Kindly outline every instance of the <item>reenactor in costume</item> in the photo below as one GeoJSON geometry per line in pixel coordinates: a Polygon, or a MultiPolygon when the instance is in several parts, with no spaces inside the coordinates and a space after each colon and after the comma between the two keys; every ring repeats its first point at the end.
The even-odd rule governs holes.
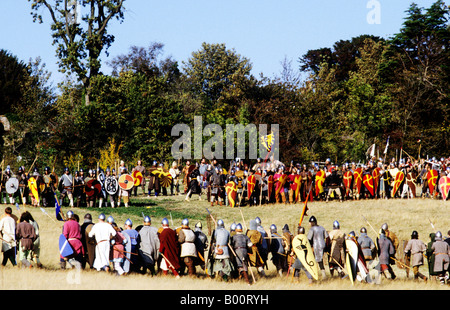
{"type": "Polygon", "coordinates": [[[396,252],[397,254],[398,248],[400,243],[398,238],[395,233],[389,230],[388,225],[387,223],[384,223],[381,228],[383,229],[387,238],[391,240],[392,244],[393,244],[394,250],[393,258],[395,258],[396,252]]]}
{"type": "Polygon", "coordinates": [[[195,243],[196,236],[192,229],[189,227],[189,223],[188,219],[183,219],[181,228],[178,234],[178,242],[181,247],[180,255],[181,261],[181,266],[182,274],[184,273],[183,270],[187,267],[189,276],[195,276],[196,272],[195,263],[198,257],[196,248],[195,243]]]}
{"type": "Polygon", "coordinates": [[[430,241],[428,242],[427,247],[426,253],[428,264],[428,268],[429,276],[431,280],[435,280],[439,274],[436,272],[434,272],[434,268],[435,258],[434,250],[432,249],[432,245],[434,244],[436,240],[435,238],[436,234],[434,233],[430,233],[429,238],[430,236],[430,241]]]}
{"type": "Polygon", "coordinates": [[[338,175],[337,169],[334,167],[331,168],[331,172],[325,179],[324,186],[326,189],[326,201],[329,201],[329,198],[334,196],[337,195],[341,203],[343,201],[343,197],[342,193],[343,189],[343,181],[342,177],[338,175]]]}
{"type": "Polygon", "coordinates": [[[279,191],[278,196],[275,192],[275,197],[276,203],[280,203],[280,195],[281,197],[281,201],[284,203],[286,203],[286,198],[284,190],[284,186],[279,184],[279,180],[280,178],[283,174],[283,167],[279,167],[277,171],[274,175],[274,191],[281,186],[282,187],[279,191]]]}
{"type": "Polygon", "coordinates": [[[210,276],[218,275],[222,279],[227,282],[230,276],[233,271],[233,266],[230,259],[230,251],[229,246],[230,238],[230,234],[224,227],[224,222],[220,218],[217,222],[217,227],[213,234],[213,238],[211,242],[212,253],[213,257],[213,265],[210,260],[208,268],[208,272],[210,276]]]}
{"type": "MultiPolygon", "coordinates": [[[[74,180],[71,174],[70,173],[69,168],[66,167],[62,176],[60,177],[59,184],[58,188],[61,194],[60,195],[60,200],[61,206],[63,203],[65,198],[68,197],[69,201],[69,205],[70,207],[74,207],[73,194],[72,194],[74,190],[74,180]]],[[[80,200],[77,196],[77,207],[79,207],[79,200],[80,200]]]]}
{"type": "Polygon", "coordinates": [[[288,191],[289,203],[292,204],[296,202],[295,199],[295,193],[297,189],[297,185],[295,182],[295,177],[297,174],[297,170],[296,168],[291,166],[290,171],[289,169],[290,174],[288,176],[286,183],[288,183],[288,191]]]}
{"type": "Polygon", "coordinates": [[[20,218],[19,223],[16,227],[15,235],[18,246],[18,259],[24,267],[32,267],[31,263],[33,259],[32,255],[33,253],[33,244],[37,236],[35,232],[34,226],[27,221],[27,214],[23,212],[20,218]]]}
{"type": "Polygon", "coordinates": [[[48,166],[44,168],[44,175],[43,177],[45,185],[45,189],[43,190],[41,194],[42,196],[43,206],[46,207],[50,206],[54,206],[54,202],[55,200],[54,195],[56,190],[55,185],[57,182],[56,177],[50,172],[50,168],[48,166]]]}
{"type": "Polygon", "coordinates": [[[154,159],[153,164],[150,170],[149,176],[148,193],[148,197],[152,196],[151,195],[151,191],[154,190],[154,196],[157,197],[160,192],[160,181],[158,176],[151,172],[157,169],[158,169],[157,164],[158,164],[156,160],[155,161],[154,159]]]}
{"type": "Polygon", "coordinates": [[[123,232],[128,234],[130,238],[131,246],[131,253],[135,254],[131,254],[131,258],[130,271],[134,272],[138,272],[140,268],[140,264],[138,252],[138,248],[139,244],[138,245],[139,234],[137,230],[133,228],[133,222],[129,218],[125,221],[124,225],[124,229],[123,232]]]}
{"type": "Polygon", "coordinates": [[[183,178],[184,194],[187,194],[190,181],[189,177],[190,165],[190,161],[188,160],[182,170],[183,178]]]}
{"type": "Polygon", "coordinates": [[[333,277],[334,270],[337,270],[339,276],[344,277],[344,271],[342,266],[345,266],[345,242],[346,234],[340,229],[340,225],[338,221],[333,221],[333,230],[329,231],[329,236],[331,244],[329,259],[330,272],[333,277]]]}
{"type": "Polygon", "coordinates": [[[69,210],[66,214],[67,219],[64,223],[63,228],[63,234],[68,241],[74,252],[71,256],[65,258],[65,259],[61,258],[61,269],[66,269],[66,259],[69,263],[69,264],[74,266],[78,269],[81,269],[83,260],[84,253],[84,249],[83,245],[81,241],[81,228],[74,215],[73,211],[69,210]]]}
{"type": "Polygon", "coordinates": [[[148,268],[150,271],[151,275],[156,275],[155,266],[157,265],[158,257],[158,253],[160,246],[160,241],[158,235],[158,231],[156,227],[151,226],[151,218],[148,216],[144,216],[144,223],[143,227],[139,231],[139,256],[142,262],[142,273],[146,274],[148,268]]]}
{"type": "Polygon", "coordinates": [[[387,237],[384,229],[382,228],[380,232],[379,238],[377,240],[378,245],[379,267],[378,273],[378,278],[377,282],[379,282],[382,273],[387,279],[386,271],[389,272],[391,279],[395,279],[396,276],[391,267],[394,263],[391,257],[393,257],[395,253],[395,250],[391,240],[387,237]]]}
{"type": "Polygon", "coordinates": [[[13,178],[12,172],[9,165],[8,165],[5,170],[2,176],[2,185],[3,203],[6,204],[14,204],[14,199],[13,194],[9,194],[6,189],[6,183],[12,176],[13,178]],[[5,198],[8,197],[8,199],[5,198]]]}
{"type": "MultiPolygon", "coordinates": [[[[87,207],[94,207],[97,197],[94,193],[93,195],[89,196],[90,195],[86,195],[86,201],[87,207]]],[[[84,179],[84,183],[86,184],[90,181],[92,180],[96,180],[95,170],[91,169],[89,169],[88,176],[84,179]]]]}
{"type": "MultiPolygon", "coordinates": [[[[293,263],[289,265],[291,266],[288,271],[293,273],[292,276],[298,279],[300,275],[300,271],[303,270],[305,273],[307,277],[310,284],[314,281],[312,276],[306,269],[300,261],[298,257],[296,255],[294,251],[289,252],[289,261],[290,261],[294,262],[293,263]]],[[[297,234],[300,235],[300,234],[304,235],[305,234],[305,230],[302,226],[298,226],[297,230],[297,234]]]]}
{"type": "Polygon", "coordinates": [[[264,239],[260,232],[257,230],[258,226],[256,220],[252,219],[250,222],[249,230],[247,231],[247,235],[251,241],[252,245],[248,253],[249,256],[250,266],[256,267],[258,271],[261,275],[265,276],[264,267],[265,263],[262,256],[261,252],[263,252],[262,245],[264,239]]]}
{"type": "Polygon", "coordinates": [[[268,236],[268,234],[262,225],[262,223],[260,217],[256,217],[255,219],[257,226],[257,231],[261,233],[262,238],[262,242],[261,246],[260,251],[261,256],[264,262],[265,267],[267,268],[267,262],[269,250],[269,241],[267,240],[268,236]]]}
{"type": "Polygon", "coordinates": [[[123,265],[125,257],[126,257],[124,252],[125,250],[125,246],[128,241],[124,235],[123,235],[121,230],[114,221],[114,219],[110,216],[108,221],[113,228],[116,232],[116,235],[111,239],[112,251],[112,260],[115,273],[119,276],[125,274],[125,270],[123,269],[123,265]]]}
{"type": "MultiPolygon", "coordinates": [[[[115,208],[119,190],[116,190],[118,191],[114,194],[109,194],[111,193],[106,192],[106,196],[105,198],[107,204],[108,200],[112,208],[115,208]]],[[[111,176],[115,178],[117,181],[118,183],[118,176],[116,176],[115,169],[110,169],[110,167],[107,167],[105,171],[105,179],[111,176]]]]}
{"type": "Polygon", "coordinates": [[[201,199],[201,193],[202,195],[201,189],[201,185],[200,181],[201,177],[198,163],[196,163],[196,165],[192,172],[190,173],[189,178],[190,179],[188,191],[185,200],[188,201],[192,196],[192,194],[198,194],[199,198],[200,201],[201,199]]]}
{"type": "Polygon", "coordinates": [[[243,233],[242,224],[238,223],[235,230],[236,234],[231,237],[230,243],[236,255],[236,263],[237,269],[239,273],[245,280],[249,284],[251,283],[248,276],[248,251],[247,249],[252,247],[252,244],[248,236],[243,233]]]}
{"type": "Polygon", "coordinates": [[[95,252],[95,258],[93,266],[97,271],[109,271],[110,259],[110,241],[117,233],[115,229],[109,224],[105,222],[106,216],[102,213],[98,216],[99,222],[94,225],[88,235],[91,238],[95,238],[96,243],[95,252]]]}
{"type": "MultiPolygon", "coordinates": [[[[117,202],[119,208],[121,204],[121,198],[123,198],[123,201],[126,208],[128,208],[129,201],[131,193],[131,188],[130,190],[126,190],[122,188],[119,186],[118,194],[118,198],[117,202]]],[[[120,167],[120,170],[119,179],[122,174],[128,174],[127,169],[126,167],[120,167]]]]}
{"type": "Polygon", "coordinates": [[[317,224],[317,219],[312,215],[309,220],[310,226],[311,227],[308,233],[307,237],[314,251],[314,255],[320,269],[322,273],[322,278],[326,278],[325,270],[323,262],[323,258],[329,236],[327,232],[324,227],[317,224]]]}
{"type": "Polygon", "coordinates": [[[427,282],[427,277],[423,275],[423,274],[419,272],[419,267],[424,264],[424,259],[423,261],[424,253],[427,248],[425,244],[420,239],[419,241],[419,236],[417,231],[413,231],[411,235],[411,240],[407,244],[404,250],[405,254],[411,257],[411,264],[413,268],[414,278],[416,280],[420,278],[427,282]]]}
{"type": "Polygon", "coordinates": [[[307,197],[309,190],[311,187],[312,179],[312,175],[310,171],[308,170],[307,165],[303,165],[300,173],[301,179],[300,190],[299,197],[300,201],[304,201],[309,198],[307,197]]]}
{"type": "Polygon", "coordinates": [[[283,272],[287,272],[288,269],[286,257],[287,253],[285,250],[286,245],[283,237],[277,233],[277,228],[275,224],[270,225],[270,231],[271,235],[270,239],[270,251],[272,255],[272,261],[275,266],[280,277],[282,278],[283,272]]]}
{"type": "Polygon", "coordinates": [[[162,273],[167,276],[169,269],[177,279],[180,277],[177,270],[180,268],[179,257],[179,246],[175,230],[171,229],[169,226],[169,222],[166,217],[162,221],[162,229],[159,235],[160,243],[159,251],[162,255],[163,259],[161,260],[160,269],[164,272],[162,273]]]}
{"type": "Polygon", "coordinates": [[[4,216],[0,220],[0,232],[2,237],[1,244],[1,250],[3,254],[2,266],[6,266],[8,259],[14,267],[17,265],[16,258],[17,245],[16,240],[16,234],[15,236],[17,217],[13,215],[11,207],[7,206],[4,212],[4,216]]]}
{"type": "Polygon", "coordinates": [[[211,196],[210,200],[211,202],[211,206],[213,206],[215,202],[221,206],[223,202],[222,201],[221,192],[223,189],[224,184],[222,184],[222,180],[219,168],[215,168],[213,173],[210,179],[211,192],[211,196]]]}
{"type": "Polygon", "coordinates": [[[448,243],[443,241],[442,232],[438,231],[435,236],[435,242],[431,245],[431,250],[435,257],[434,259],[433,272],[437,274],[441,284],[445,284],[446,281],[448,281],[449,277],[448,273],[450,261],[450,247],[448,243]]]}
{"type": "MultiPolygon", "coordinates": [[[[133,169],[132,172],[135,171],[141,172],[142,176],[143,176],[141,184],[140,184],[142,188],[143,193],[145,194],[145,187],[146,183],[145,179],[146,171],[145,166],[142,165],[142,161],[138,159],[137,164],[133,169]]],[[[137,196],[137,192],[138,186],[135,186],[133,189],[134,192],[134,196],[137,196]]]]}
{"type": "Polygon", "coordinates": [[[376,256],[376,246],[374,242],[367,234],[367,230],[364,226],[360,230],[360,234],[357,240],[358,243],[361,247],[363,255],[365,260],[368,265],[371,265],[376,256]]]}
{"type": "Polygon", "coordinates": [[[19,195],[23,205],[27,204],[27,198],[29,193],[28,184],[28,179],[23,167],[21,165],[18,169],[17,177],[19,182],[19,189],[16,193],[17,197],[19,195]]]}
{"type": "Polygon", "coordinates": [[[268,190],[268,178],[267,171],[265,170],[263,170],[261,174],[261,177],[259,181],[259,187],[261,192],[260,193],[261,204],[264,204],[269,203],[268,190]]]}
{"type": "Polygon", "coordinates": [[[202,230],[202,226],[201,222],[198,222],[195,226],[194,231],[195,237],[196,235],[195,242],[195,247],[196,245],[198,259],[197,260],[196,265],[198,265],[203,269],[205,269],[205,250],[207,249],[208,245],[208,239],[206,235],[202,230]]]}
{"type": "Polygon", "coordinates": [[[170,188],[172,197],[174,194],[174,187],[176,191],[176,195],[180,195],[180,191],[179,187],[180,183],[180,175],[181,173],[179,169],[178,170],[178,165],[176,161],[173,161],[172,166],[169,171],[169,172],[172,177],[171,186],[170,188]]]}

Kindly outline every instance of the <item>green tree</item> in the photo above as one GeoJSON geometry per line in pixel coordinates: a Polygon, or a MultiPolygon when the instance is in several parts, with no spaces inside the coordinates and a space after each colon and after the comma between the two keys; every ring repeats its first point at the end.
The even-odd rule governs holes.
{"type": "Polygon", "coordinates": [[[100,74],[101,63],[100,56],[102,52],[108,53],[108,49],[114,41],[114,36],[108,33],[108,26],[112,19],[116,19],[121,22],[124,18],[123,12],[124,10],[123,4],[125,0],[84,0],[80,1],[72,0],[27,0],[31,2],[33,21],[43,22],[40,11],[43,7],[47,9],[52,19],[51,30],[52,31],[53,43],[56,47],[56,54],[59,59],[59,65],[62,72],[74,73],[83,85],[85,93],[85,102],[87,106],[90,103],[91,79],[100,74]],[[82,16],[77,15],[77,7],[79,4],[89,12],[82,16]],[[85,23],[84,28],[82,23],[85,23]]]}

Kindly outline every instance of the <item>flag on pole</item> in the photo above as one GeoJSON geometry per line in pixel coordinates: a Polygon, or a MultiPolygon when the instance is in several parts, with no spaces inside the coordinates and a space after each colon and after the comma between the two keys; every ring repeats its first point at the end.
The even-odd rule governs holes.
{"type": "Polygon", "coordinates": [[[265,136],[261,136],[261,141],[264,146],[267,150],[269,152],[270,152],[274,143],[274,134],[272,131],[271,134],[265,136]]]}
{"type": "Polygon", "coordinates": [[[368,149],[366,153],[366,155],[370,156],[370,158],[373,158],[375,156],[375,152],[376,146],[374,143],[373,145],[371,145],[368,149]]]}
{"type": "Polygon", "coordinates": [[[384,154],[387,154],[389,143],[389,141],[390,135],[387,140],[386,146],[384,152],[384,154]]]}
{"type": "Polygon", "coordinates": [[[56,192],[55,195],[55,207],[56,219],[60,221],[64,221],[62,217],[61,216],[61,206],[60,206],[56,197],[56,192]]]}

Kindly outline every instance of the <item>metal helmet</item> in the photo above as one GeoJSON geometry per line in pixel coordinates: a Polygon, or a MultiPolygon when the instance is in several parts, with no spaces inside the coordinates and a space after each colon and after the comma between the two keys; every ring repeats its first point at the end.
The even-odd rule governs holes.
{"type": "Polygon", "coordinates": [[[411,235],[411,238],[414,239],[418,239],[418,232],[414,230],[411,235]]]}
{"type": "Polygon", "coordinates": [[[381,230],[382,228],[385,232],[388,228],[388,224],[386,223],[385,223],[381,226],[381,230]]]}
{"type": "Polygon", "coordinates": [[[109,216],[107,220],[108,223],[112,224],[114,222],[114,218],[111,216],[109,216]]]}
{"type": "Polygon", "coordinates": [[[349,236],[354,237],[356,237],[356,235],[354,231],[350,231],[352,232],[349,232],[349,236]]]}
{"type": "Polygon", "coordinates": [[[144,223],[151,223],[151,218],[149,216],[145,216],[144,219],[144,223]]]}
{"type": "Polygon", "coordinates": [[[360,233],[367,233],[367,229],[364,227],[362,227],[360,231],[360,233]]]}
{"type": "Polygon", "coordinates": [[[340,225],[338,221],[336,219],[333,223],[333,229],[339,229],[340,227],[340,225]]]}
{"type": "Polygon", "coordinates": [[[311,216],[309,219],[309,222],[312,223],[316,223],[317,225],[317,218],[316,220],[315,216],[311,216]]]}
{"type": "Polygon", "coordinates": [[[182,225],[184,226],[188,226],[189,224],[189,220],[186,218],[182,220],[182,225]]]}
{"type": "Polygon", "coordinates": [[[69,212],[68,210],[66,214],[67,218],[70,218],[68,219],[72,218],[74,214],[73,211],[69,210],[69,212]]]}
{"type": "Polygon", "coordinates": [[[128,218],[125,222],[125,225],[130,226],[132,226],[132,222],[131,219],[128,218]]]}
{"type": "Polygon", "coordinates": [[[304,234],[305,232],[305,231],[304,227],[300,226],[298,226],[297,231],[298,234],[304,234]]]}
{"type": "Polygon", "coordinates": [[[233,222],[230,227],[230,231],[235,231],[236,229],[236,224],[237,223],[233,222]]]}
{"type": "Polygon", "coordinates": [[[101,213],[98,218],[101,220],[105,220],[106,217],[104,213],[101,213]]]}
{"type": "Polygon", "coordinates": [[[272,224],[270,227],[271,234],[272,233],[276,233],[277,232],[277,228],[275,224],[272,224]]]}
{"type": "Polygon", "coordinates": [[[44,168],[44,172],[50,172],[50,167],[47,166],[44,168]]]}
{"type": "Polygon", "coordinates": [[[437,231],[435,236],[435,240],[440,241],[442,240],[442,233],[439,231],[437,231]]]}
{"type": "Polygon", "coordinates": [[[195,228],[203,229],[202,228],[202,223],[201,222],[197,222],[195,226],[195,228]]]}
{"type": "Polygon", "coordinates": [[[220,218],[217,222],[217,226],[220,228],[223,228],[224,226],[224,221],[221,219],[220,218]]]}
{"type": "Polygon", "coordinates": [[[161,223],[163,224],[161,225],[169,226],[169,222],[167,218],[163,218],[161,223]]]}
{"type": "Polygon", "coordinates": [[[257,225],[261,225],[261,219],[258,217],[256,217],[255,220],[257,224],[257,225]]]}
{"type": "Polygon", "coordinates": [[[240,223],[239,222],[236,226],[235,230],[238,232],[242,232],[243,230],[242,224],[240,223]]]}

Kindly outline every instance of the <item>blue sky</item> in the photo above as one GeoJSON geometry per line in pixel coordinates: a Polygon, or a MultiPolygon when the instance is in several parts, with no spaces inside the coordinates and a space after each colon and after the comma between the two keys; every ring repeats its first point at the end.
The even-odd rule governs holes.
{"type": "MultiPolygon", "coordinates": [[[[253,68],[252,72],[256,77],[261,73],[270,78],[281,73],[281,61],[285,58],[292,61],[293,68],[298,69],[298,59],[309,50],[324,47],[330,47],[338,40],[351,38],[364,34],[371,34],[386,38],[398,32],[406,16],[405,12],[413,1],[405,0],[254,0],[167,0],[163,1],[149,0],[125,0],[125,18],[122,24],[114,20],[110,25],[108,32],[115,35],[115,41],[109,50],[110,57],[103,56],[102,72],[109,74],[111,70],[106,63],[115,56],[126,53],[131,45],[147,46],[152,42],[160,42],[164,44],[164,56],[171,56],[181,64],[190,57],[192,52],[200,49],[202,42],[213,43],[223,43],[251,61],[253,68]],[[374,7],[368,7],[371,1],[380,4],[380,23],[368,23],[368,17],[374,11],[374,7]]],[[[59,73],[50,31],[50,19],[43,8],[44,24],[32,23],[31,3],[26,0],[0,0],[1,17],[0,22],[0,49],[6,49],[23,61],[40,56],[52,75],[54,83],[59,82],[63,76],[59,73]]],[[[418,6],[428,8],[435,0],[415,0],[418,6]]]]}

